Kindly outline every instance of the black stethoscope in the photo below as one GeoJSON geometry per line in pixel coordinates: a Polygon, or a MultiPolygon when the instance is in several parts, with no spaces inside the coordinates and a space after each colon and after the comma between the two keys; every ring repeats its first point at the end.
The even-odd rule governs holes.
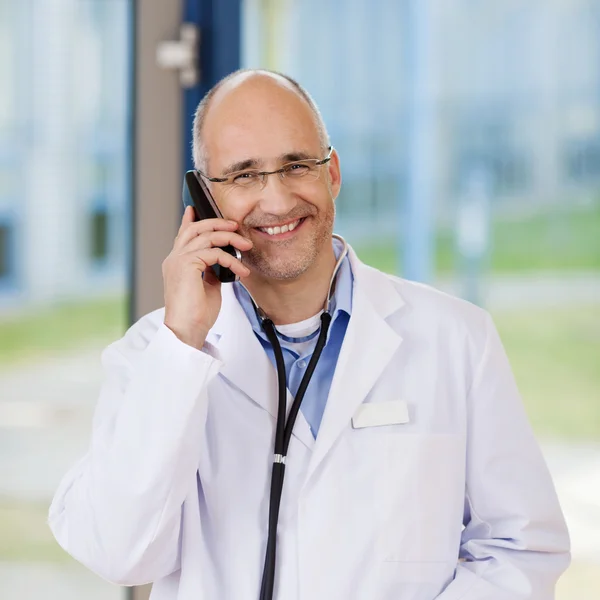
{"type": "Polygon", "coordinates": [[[320,331],[316,345],[293,402],[286,421],[287,389],[285,364],[275,325],[258,306],[249,293],[262,327],[274,350],[278,381],[278,406],[269,502],[267,545],[259,600],[273,600],[276,559],[277,528],[284,480],[286,459],[293,428],[303,399],[326,342],[332,318],[329,309],[337,274],[342,263],[348,252],[348,246],[342,236],[332,235],[343,243],[343,249],[335,265],[321,319],[320,331]]]}

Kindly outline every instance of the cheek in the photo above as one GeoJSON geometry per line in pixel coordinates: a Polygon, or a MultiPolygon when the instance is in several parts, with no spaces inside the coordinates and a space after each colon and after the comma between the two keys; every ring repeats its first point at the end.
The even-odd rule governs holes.
{"type": "Polygon", "coordinates": [[[323,195],[320,199],[319,206],[318,205],[320,216],[321,214],[324,220],[330,220],[334,217],[335,213],[335,203],[332,195],[328,190],[327,194],[323,195]]]}
{"type": "Polygon", "coordinates": [[[241,224],[243,223],[245,218],[254,210],[255,204],[251,202],[245,202],[238,199],[230,198],[226,194],[219,197],[217,200],[218,205],[224,217],[224,218],[236,221],[241,224]]]}
{"type": "Polygon", "coordinates": [[[319,185],[310,190],[307,190],[305,194],[302,195],[302,199],[313,207],[314,213],[327,214],[333,210],[333,203],[334,201],[331,188],[327,182],[321,181],[323,182],[317,182],[319,185]]]}

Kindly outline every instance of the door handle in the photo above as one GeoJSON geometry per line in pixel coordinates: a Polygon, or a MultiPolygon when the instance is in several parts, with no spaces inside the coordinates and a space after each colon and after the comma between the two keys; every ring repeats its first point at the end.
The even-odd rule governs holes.
{"type": "Polygon", "coordinates": [[[161,68],[179,71],[179,77],[182,87],[189,88],[196,86],[200,80],[199,56],[201,35],[199,27],[192,23],[183,23],[180,28],[180,39],[160,42],[157,47],[156,52],[156,59],[157,63],[161,68]]]}

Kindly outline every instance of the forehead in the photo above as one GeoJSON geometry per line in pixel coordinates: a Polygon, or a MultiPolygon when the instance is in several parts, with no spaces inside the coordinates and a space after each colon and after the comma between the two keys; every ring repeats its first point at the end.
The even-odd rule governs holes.
{"type": "Polygon", "coordinates": [[[203,130],[203,142],[211,170],[220,169],[229,164],[253,158],[268,160],[295,151],[304,151],[318,156],[321,149],[318,125],[314,114],[307,102],[293,89],[271,77],[257,76],[243,80],[237,84],[224,86],[213,98],[205,118],[203,130]]]}

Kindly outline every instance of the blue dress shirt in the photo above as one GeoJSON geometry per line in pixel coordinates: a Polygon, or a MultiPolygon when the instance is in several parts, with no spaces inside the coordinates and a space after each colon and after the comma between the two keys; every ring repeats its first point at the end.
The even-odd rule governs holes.
{"type": "MultiPolygon", "coordinates": [[[[349,258],[346,256],[339,268],[334,295],[330,305],[332,319],[325,346],[309,384],[301,405],[301,411],[310,426],[313,436],[316,438],[321,423],[338,358],[351,314],[353,279],[349,258]]],[[[305,338],[289,338],[278,332],[278,336],[282,349],[285,364],[287,388],[294,398],[296,394],[315,347],[318,336],[317,332],[305,338]],[[308,349],[300,356],[288,342],[304,342],[310,339],[312,343],[308,345],[308,349]]],[[[262,328],[249,295],[242,285],[235,283],[234,288],[236,296],[247,316],[257,337],[265,350],[274,366],[276,366],[273,348],[262,328]]],[[[341,256],[342,244],[334,237],[333,241],[336,257],[341,256]]]]}

